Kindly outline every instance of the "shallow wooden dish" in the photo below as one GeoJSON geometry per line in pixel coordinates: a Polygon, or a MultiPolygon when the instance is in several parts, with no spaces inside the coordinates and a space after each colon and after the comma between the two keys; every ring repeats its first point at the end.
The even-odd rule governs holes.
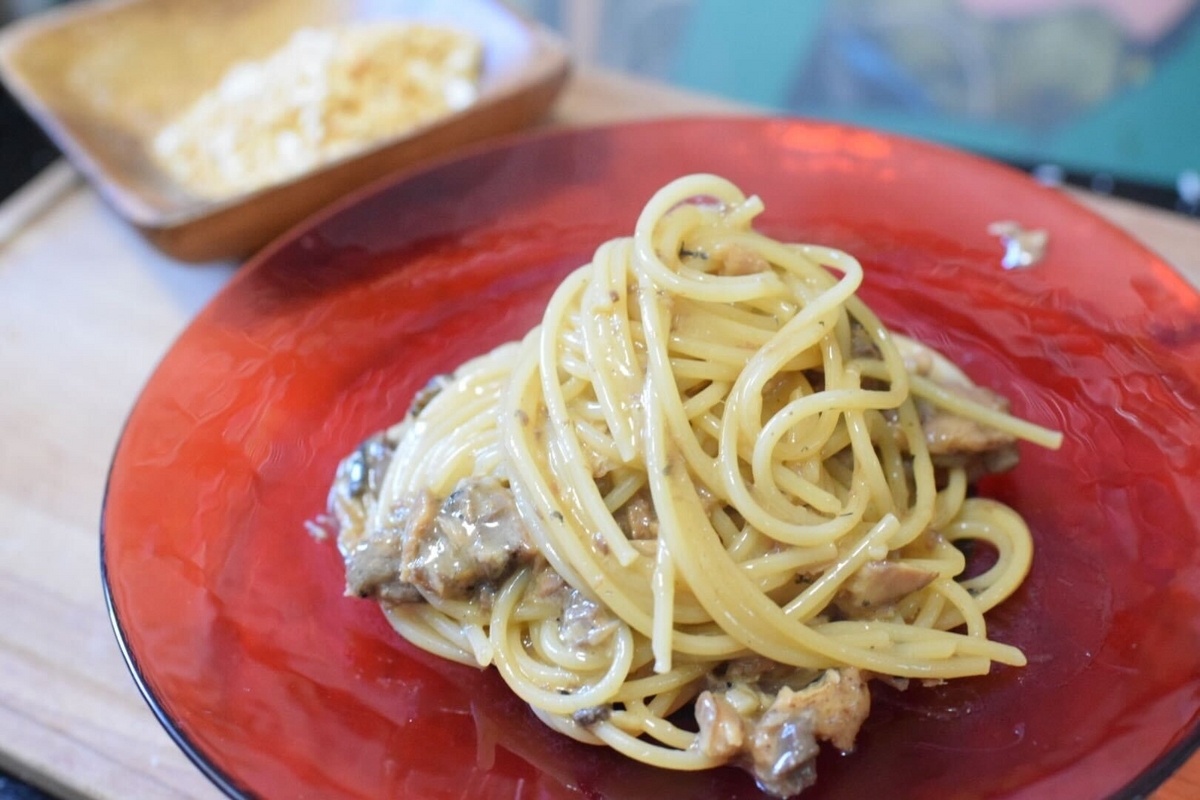
{"type": "Polygon", "coordinates": [[[541,27],[522,18],[498,0],[103,0],[66,7],[13,25],[0,32],[0,74],[21,102],[116,210],[168,255],[191,262],[248,255],[296,222],[336,198],[384,174],[481,139],[517,130],[533,122],[549,107],[566,79],[570,63],[561,42],[541,27]],[[469,107],[418,130],[382,142],[364,152],[330,164],[282,184],[216,202],[191,195],[158,167],[148,147],[157,131],[214,84],[233,62],[267,56],[301,27],[374,19],[414,19],[448,24],[477,33],[484,43],[484,66],[479,99],[469,107]]]}

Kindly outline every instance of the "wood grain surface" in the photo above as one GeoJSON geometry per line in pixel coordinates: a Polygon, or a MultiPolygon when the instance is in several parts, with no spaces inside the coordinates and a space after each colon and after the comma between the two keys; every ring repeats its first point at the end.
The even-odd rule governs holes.
{"type": "MultiPolygon", "coordinates": [[[[0,766],[58,795],[89,798],[214,798],[219,794],[175,747],[139,696],[119,654],[104,606],[98,568],[98,523],[106,471],[124,419],[154,365],[201,306],[230,278],[233,265],[186,266],[161,256],[101,203],[92,190],[79,186],[0,248],[0,512],[6,528],[0,538],[0,604],[6,624],[0,625],[0,766]]],[[[574,77],[549,124],[583,124],[653,116],[742,110],[736,105],[618,76],[586,71],[574,77]]],[[[1200,286],[1200,224],[1131,204],[1080,194],[1079,200],[1140,238],[1200,286]]],[[[1200,797],[1200,760],[1192,759],[1154,795],[1162,800],[1200,797]]]]}

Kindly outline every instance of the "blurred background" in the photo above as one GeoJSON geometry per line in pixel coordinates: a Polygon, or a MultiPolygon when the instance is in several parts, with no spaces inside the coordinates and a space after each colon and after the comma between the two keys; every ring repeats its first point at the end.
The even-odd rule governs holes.
{"type": "Polygon", "coordinates": [[[723,0],[521,0],[522,7],[564,34],[580,60],[797,114],[863,124],[958,145],[1040,172],[1049,181],[1061,176],[1103,192],[1114,192],[1195,213],[1200,193],[1200,5],[1192,0],[764,0],[752,4],[723,0]]]}
{"type": "MultiPolygon", "coordinates": [[[[1035,171],[1046,182],[1066,181],[1196,215],[1200,207],[1200,0],[758,0],[750,4],[737,0],[509,0],[514,5],[566,37],[576,62],[606,67],[788,113],[862,124],[953,144],[1035,171]]],[[[6,95],[0,119],[0,188],[5,194],[54,157],[54,149],[23,120],[6,95]]],[[[0,15],[7,19],[70,0],[0,0],[0,15]]]]}

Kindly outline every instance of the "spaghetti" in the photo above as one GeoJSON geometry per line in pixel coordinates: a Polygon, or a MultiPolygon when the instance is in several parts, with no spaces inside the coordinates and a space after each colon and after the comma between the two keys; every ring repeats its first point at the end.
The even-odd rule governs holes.
{"type": "Polygon", "coordinates": [[[869,707],[868,680],[947,679],[988,673],[991,664],[1024,665],[1020,650],[987,638],[985,613],[1016,590],[1031,564],[1031,537],[1019,514],[995,501],[968,496],[968,483],[980,473],[1012,467],[1017,439],[1058,448],[1062,435],[1010,416],[1004,399],[974,385],[942,355],[889,331],[856,295],[863,272],[851,255],[822,247],[780,243],[752,230],[763,204],[716,176],[693,175],[668,184],[647,203],[632,237],[610,241],[559,286],[537,328],[430,385],[405,420],[343,461],[331,495],[350,593],[379,599],[398,633],[419,647],[466,665],[493,666],[546,724],[581,741],[607,745],[632,758],[669,769],[696,770],[733,762],[747,768],[768,793],[791,796],[815,780],[813,762],[821,740],[847,751],[869,707]],[[984,542],[996,551],[995,564],[967,579],[961,540],[984,542]],[[676,713],[690,706],[696,725],[676,713]]]}

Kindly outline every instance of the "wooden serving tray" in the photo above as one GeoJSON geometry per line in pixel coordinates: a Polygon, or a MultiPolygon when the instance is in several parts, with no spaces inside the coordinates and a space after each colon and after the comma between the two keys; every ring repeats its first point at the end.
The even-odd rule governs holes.
{"type": "Polygon", "coordinates": [[[119,214],[135,225],[161,250],[180,260],[197,261],[246,256],[321,206],[380,176],[481,139],[521,129],[544,113],[563,86],[570,67],[563,43],[542,27],[526,20],[497,0],[100,0],[67,6],[15,24],[0,32],[0,74],[20,101],[119,214]],[[416,131],[381,142],[362,153],[334,162],[282,184],[216,202],[191,195],[155,163],[149,147],[157,131],[218,81],[230,64],[271,54],[301,27],[386,19],[407,19],[446,24],[476,33],[484,43],[484,68],[477,102],[416,131]]]}

